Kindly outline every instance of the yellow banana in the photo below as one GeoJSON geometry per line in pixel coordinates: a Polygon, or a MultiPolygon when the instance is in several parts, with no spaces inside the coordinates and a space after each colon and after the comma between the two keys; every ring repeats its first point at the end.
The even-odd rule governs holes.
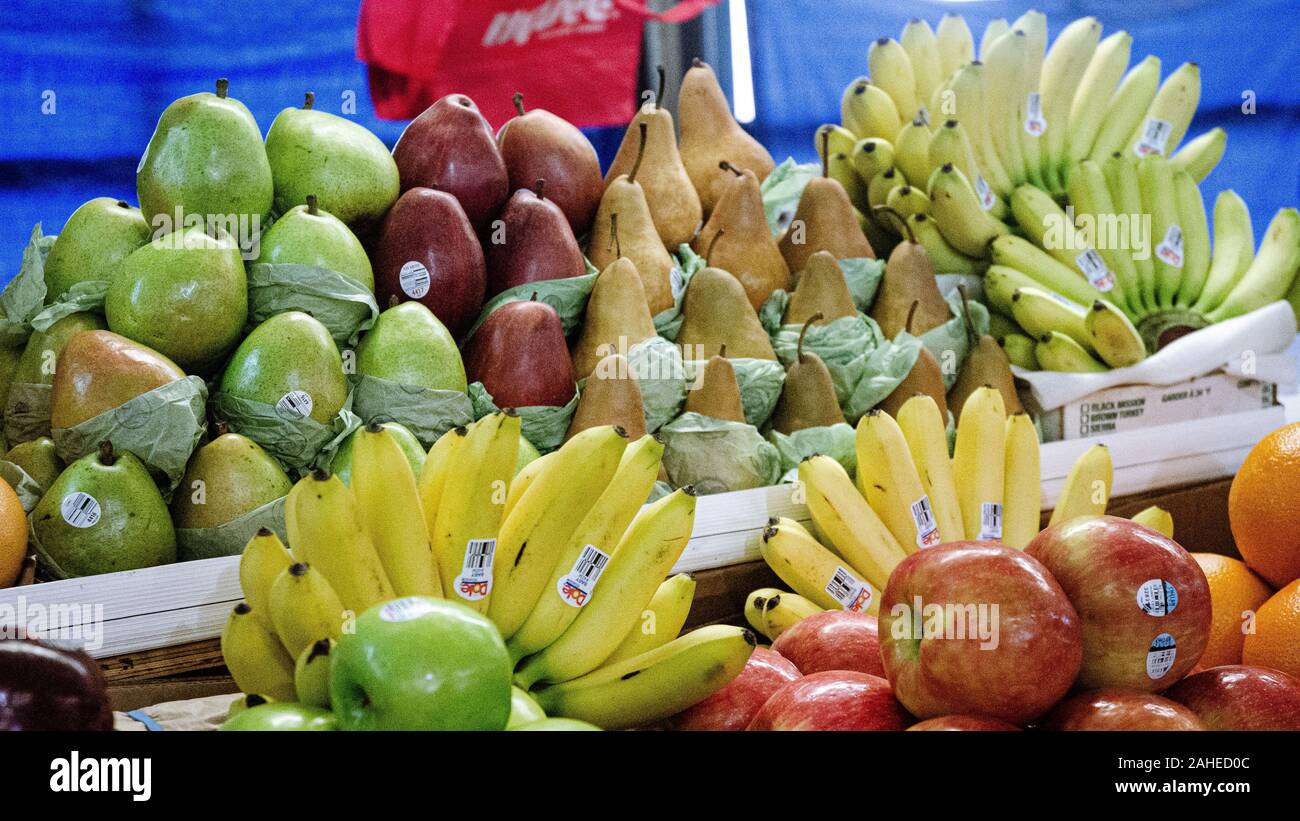
{"type": "Polygon", "coordinates": [[[914,215],[928,213],[929,207],[929,199],[923,191],[910,185],[902,185],[891,190],[886,200],[886,207],[894,210],[904,220],[914,215]]]}
{"type": "Polygon", "coordinates": [[[1166,510],[1158,506],[1151,506],[1132,516],[1131,520],[1154,530],[1170,538],[1174,538],[1174,521],[1172,515],[1166,510]]]}
{"type": "Polygon", "coordinates": [[[1046,123],[1046,129],[1043,135],[1044,147],[1041,153],[1042,177],[1053,194],[1063,192],[1065,183],[1059,172],[1060,165],[1065,156],[1067,137],[1076,126],[1070,117],[1073,103],[1083,78],[1098,47],[1102,26],[1094,17],[1084,17],[1072,21],[1058,34],[1043,62],[1040,87],[1042,116],[1046,123]]]}
{"type": "Polygon", "coordinates": [[[746,619],[750,626],[771,641],[803,619],[825,610],[808,599],[795,593],[773,588],[761,588],[750,593],[746,600],[744,612],[746,619]]]}
{"type": "Polygon", "coordinates": [[[889,94],[866,78],[859,77],[847,86],[841,98],[841,123],[859,138],[878,138],[892,141],[903,124],[898,108],[889,94]]]}
{"type": "Polygon", "coordinates": [[[1087,336],[1087,346],[1107,365],[1113,368],[1120,368],[1133,365],[1147,357],[1145,343],[1136,328],[1126,315],[1110,302],[1097,300],[1087,312],[1084,325],[1087,336]]]}
{"type": "Polygon", "coordinates": [[[999,540],[1003,537],[1005,460],[1006,414],[1001,392],[986,385],[974,391],[964,405],[958,422],[953,461],[953,471],[962,514],[964,532],[966,540],[999,540]]]}
{"type": "Polygon", "coordinates": [[[837,153],[851,154],[858,139],[850,129],[832,124],[823,124],[814,132],[814,144],[820,160],[825,160],[827,150],[832,154],[837,153]]]}
{"type": "Polygon", "coordinates": [[[823,546],[815,539],[795,526],[791,519],[772,519],[763,532],[760,549],[765,561],[778,577],[802,596],[823,609],[840,609],[866,613],[877,613],[880,598],[879,589],[863,580],[837,556],[823,546]]]}
{"type": "Polygon", "coordinates": [[[457,427],[449,430],[440,437],[429,450],[417,482],[427,531],[431,535],[435,532],[434,523],[451,464],[452,457],[455,451],[464,440],[468,432],[466,427],[457,427]]]}
{"type": "Polygon", "coordinates": [[[321,639],[304,648],[295,660],[294,682],[298,703],[328,709],[330,705],[329,683],[330,656],[335,645],[335,639],[321,639]]]}
{"type": "Polygon", "coordinates": [[[817,528],[852,569],[877,589],[882,589],[894,567],[907,556],[892,534],[862,496],[840,464],[828,456],[816,455],[802,461],[797,470],[803,486],[809,511],[817,528]]]}
{"type": "Polygon", "coordinates": [[[870,137],[861,139],[856,142],[851,155],[851,161],[860,178],[868,184],[879,173],[893,166],[894,160],[894,151],[892,143],[882,138],[870,137]]]}
{"type": "Polygon", "coordinates": [[[936,272],[955,274],[980,275],[986,268],[986,263],[963,254],[951,246],[943,236],[933,219],[927,213],[916,213],[907,218],[907,227],[912,231],[912,237],[924,247],[934,265],[936,272]]]}
{"type": "Polygon", "coordinates": [[[1053,292],[1031,286],[1017,289],[1012,295],[1011,306],[1012,318],[1032,336],[1040,337],[1052,331],[1059,331],[1069,336],[1081,345],[1087,347],[1091,345],[1085,322],[1088,313],[1087,309],[1053,292]]]}
{"type": "Polygon", "coordinates": [[[1006,433],[1003,505],[1004,515],[1002,542],[1009,547],[1023,549],[1039,531],[1041,508],[1040,450],[1038,434],[1031,418],[1023,412],[1011,415],[1007,420],[1006,433]]]}
{"type": "Polygon", "coordinates": [[[1115,153],[1127,148],[1130,135],[1142,123],[1145,113],[1155,96],[1159,87],[1161,64],[1158,57],[1148,56],[1129,71],[1112,94],[1106,106],[1103,123],[1094,140],[1088,157],[1094,161],[1103,162],[1115,153]]]}
{"type": "Polygon", "coordinates": [[[962,16],[954,13],[944,13],[936,29],[936,39],[941,61],[941,78],[950,78],[953,73],[974,59],[974,45],[971,30],[962,16]]]}
{"type": "Polygon", "coordinates": [[[628,446],[624,429],[602,425],[577,434],[558,451],[544,473],[540,474],[502,526],[494,573],[499,594],[488,611],[516,660],[547,645],[576,617],[575,601],[585,602],[618,541],[649,494],[659,470],[663,446],[649,435],[628,446]],[[571,588],[577,600],[563,594],[571,588]]]}
{"type": "Polygon", "coordinates": [[[293,557],[274,532],[267,528],[262,528],[247,543],[241,555],[239,573],[241,587],[245,600],[251,605],[253,616],[261,621],[267,629],[274,629],[270,614],[269,600],[271,585],[279,574],[293,563],[293,557]]]}
{"type": "Polygon", "coordinates": [[[980,170],[967,132],[961,121],[949,118],[936,130],[930,140],[929,151],[930,169],[936,169],[951,164],[965,175],[972,184],[982,209],[991,213],[995,218],[1002,219],[1007,213],[1006,203],[993,190],[980,170]]]}
{"type": "Polygon", "coordinates": [[[1220,192],[1215,202],[1213,218],[1213,251],[1210,269],[1203,289],[1193,309],[1203,314],[1218,306],[1231,289],[1241,278],[1253,260],[1255,248],[1253,229],[1248,208],[1243,199],[1233,190],[1227,189],[1220,192]]]}
{"type": "Polygon", "coordinates": [[[946,76],[942,72],[942,63],[935,34],[927,22],[919,18],[913,18],[904,26],[900,38],[900,44],[907,55],[914,75],[916,100],[921,103],[930,99],[935,89],[946,76]]]}
{"type": "Polygon", "coordinates": [[[907,53],[895,39],[883,37],[873,42],[868,50],[868,70],[873,82],[887,92],[895,104],[901,117],[906,120],[914,118],[918,112],[918,104],[914,71],[907,53]]]}
{"type": "Polygon", "coordinates": [[[694,524],[696,499],[688,489],[680,489],[643,508],[628,528],[601,574],[597,591],[578,611],[577,617],[549,646],[525,660],[516,675],[516,683],[527,689],[539,681],[556,682],[577,678],[599,667],[615,649],[638,619],[660,583],[678,560],[690,537],[694,524]]]}
{"type": "Polygon", "coordinates": [[[854,206],[859,209],[868,209],[867,182],[862,179],[853,165],[848,152],[833,152],[828,159],[826,164],[827,174],[830,178],[836,180],[845,190],[854,206]]]}
{"type": "Polygon", "coordinates": [[[441,585],[445,595],[482,613],[487,612],[493,583],[493,562],[506,494],[517,458],[520,423],[518,415],[508,411],[485,416],[470,426],[462,442],[456,446],[451,457],[446,483],[457,492],[441,494],[432,537],[435,559],[441,575],[441,585]]]}
{"type": "Polygon", "coordinates": [[[234,607],[223,630],[220,642],[224,660],[236,684],[242,692],[263,694],[277,701],[294,701],[296,697],[294,682],[294,661],[274,633],[252,614],[252,608],[246,603],[242,602],[234,607]]]}
{"type": "Polygon", "coordinates": [[[1066,136],[1063,155],[1058,158],[1058,179],[1068,182],[1071,167],[1089,157],[1094,142],[1103,125],[1107,105],[1127,69],[1131,54],[1132,37],[1126,31],[1119,31],[1102,40],[1093,53],[1075,91],[1073,99],[1069,104],[1066,136]]]}
{"type": "Polygon", "coordinates": [[[427,524],[415,478],[409,464],[392,434],[380,424],[373,422],[359,433],[355,446],[352,485],[362,526],[368,532],[396,596],[427,595],[442,596],[440,575],[435,563],[427,524]]]}
{"type": "Polygon", "coordinates": [[[1051,60],[1056,58],[1069,31],[1069,26],[1057,39],[1050,54],[1046,53],[1047,39],[1047,21],[1043,13],[1031,9],[1013,22],[1012,28],[1023,32],[1026,40],[1025,62],[1021,74],[1016,102],[1017,133],[1025,166],[1026,179],[1033,184],[1043,187],[1050,187],[1045,176],[1044,160],[1047,155],[1047,135],[1044,130],[1049,120],[1044,119],[1043,110],[1045,101],[1039,85],[1045,70],[1051,68],[1051,60]]]}
{"type": "Polygon", "coordinates": [[[1221,160],[1226,147],[1227,133],[1223,128],[1217,127],[1198,136],[1181,147],[1169,160],[1176,172],[1185,171],[1190,174],[1195,182],[1199,184],[1211,173],[1221,160]]]}
{"type": "Polygon", "coordinates": [[[394,592],[372,541],[361,525],[353,492],[336,477],[318,470],[298,482],[289,493],[286,504],[286,521],[290,543],[296,557],[324,575],[345,607],[357,616],[374,604],[394,597],[394,592]]]}
{"type": "Polygon", "coordinates": [[[877,513],[906,553],[939,544],[941,537],[931,500],[924,489],[917,469],[913,463],[908,444],[898,423],[887,413],[872,409],[860,419],[856,429],[857,483],[868,503],[877,513]]]}
{"type": "Polygon", "coordinates": [[[552,451],[530,462],[521,469],[511,480],[502,514],[502,522],[506,521],[519,500],[530,486],[536,477],[545,469],[548,459],[556,451],[552,451]]]}
{"type": "Polygon", "coordinates": [[[579,719],[609,730],[630,728],[661,720],[688,708],[725,686],[743,670],[756,643],[753,632],[740,627],[713,625],[700,628],[646,653],[596,670],[573,680],[543,688],[532,693],[547,715],[579,719]]]}
{"type": "Polygon", "coordinates": [[[632,628],[622,642],[601,666],[606,666],[630,659],[661,646],[678,637],[688,617],[696,588],[695,579],[688,573],[679,573],[662,582],[636,624],[632,628]]]}
{"type": "Polygon", "coordinates": [[[963,66],[953,75],[942,95],[945,101],[936,116],[962,121],[972,146],[978,167],[995,193],[1004,198],[1014,187],[993,144],[984,101],[985,95],[984,80],[986,67],[978,62],[963,66]]]}
{"type": "Polygon", "coordinates": [[[990,243],[998,237],[1008,233],[1007,225],[983,211],[978,196],[963,173],[951,164],[946,164],[933,172],[927,184],[931,202],[930,209],[945,239],[960,252],[976,258],[988,257],[990,243]]]}
{"type": "Polygon", "coordinates": [[[1091,353],[1071,337],[1061,332],[1054,331],[1039,338],[1035,346],[1034,353],[1041,370],[1063,372],[1085,373],[1092,372],[1104,372],[1110,370],[1107,366],[1093,357],[1091,353]]]}
{"type": "Polygon", "coordinates": [[[1017,223],[1027,236],[1058,261],[1085,279],[1087,284],[1103,296],[1114,288],[1116,281],[1114,274],[1065,212],[1048,193],[1030,185],[1022,185],[1011,196],[1010,207],[1017,223]]]}
{"type": "Polygon", "coordinates": [[[296,659],[303,649],[320,639],[338,639],[345,616],[343,605],[329,583],[321,574],[306,563],[295,563],[281,573],[271,588],[271,614],[277,635],[291,657],[296,659]]]}
{"type": "Polygon", "coordinates": [[[996,18],[988,22],[982,35],[979,47],[979,57],[981,62],[987,62],[993,43],[1010,30],[1010,25],[1005,18],[996,18]]]}
{"type": "MultiPolygon", "coordinates": [[[[887,205],[888,196],[895,188],[907,184],[906,180],[893,166],[875,175],[868,185],[868,202],[873,213],[876,208],[887,205]]],[[[882,222],[878,220],[878,224],[893,232],[898,231],[887,221],[882,222]]]]}
{"type": "Polygon", "coordinates": [[[898,411],[897,422],[903,434],[923,488],[929,499],[938,528],[941,544],[964,539],[964,528],[958,496],[949,453],[946,429],[947,423],[934,399],[927,394],[918,394],[905,401],[898,411]]]}
{"type": "Polygon", "coordinates": [[[1020,113],[1027,91],[1024,80],[1025,68],[1029,51],[1029,42],[1023,31],[1010,30],[991,43],[988,55],[982,59],[985,67],[984,101],[988,107],[987,115],[992,141],[1013,184],[1021,184],[1027,180],[1025,161],[1019,135],[1024,128],[1020,113]]]}
{"type": "Polygon", "coordinates": [[[1049,522],[1049,527],[1080,516],[1104,516],[1109,500],[1113,477],[1113,466],[1110,453],[1106,445],[1094,445],[1078,457],[1068,473],[1049,522]]]}
{"type": "Polygon", "coordinates": [[[1183,64],[1165,79],[1145,113],[1145,117],[1130,136],[1128,142],[1129,150],[1139,157],[1157,154],[1167,157],[1173,154],[1181,142],[1194,115],[1200,99],[1201,87],[1199,65],[1189,62],[1183,64]]]}
{"type": "Polygon", "coordinates": [[[930,177],[929,145],[931,138],[931,132],[925,121],[918,116],[902,127],[894,140],[893,145],[895,150],[894,165],[906,178],[909,182],[915,181],[919,187],[930,177]]]}
{"type": "MultiPolygon", "coordinates": [[[[1031,279],[1042,288],[1053,291],[1079,304],[1087,305],[1100,298],[1106,298],[1104,294],[1081,277],[1076,268],[1062,263],[1050,254],[1022,237],[1008,234],[997,238],[990,246],[990,258],[994,266],[1001,266],[1012,269],[1031,279]]],[[[1005,313],[1009,313],[1009,297],[1012,290],[1007,292],[1008,301],[1006,307],[997,306],[1005,313]]]]}

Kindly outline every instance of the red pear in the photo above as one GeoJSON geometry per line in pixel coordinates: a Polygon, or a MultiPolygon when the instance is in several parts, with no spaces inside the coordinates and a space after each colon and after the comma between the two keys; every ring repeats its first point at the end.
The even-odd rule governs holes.
{"type": "Polygon", "coordinates": [[[500,216],[501,228],[490,232],[484,248],[486,256],[488,281],[487,296],[491,297],[518,285],[539,281],[580,276],[586,273],[584,258],[564,213],[549,197],[552,192],[550,182],[538,179],[531,190],[521,189],[512,194],[500,216]]]}
{"type": "Polygon", "coordinates": [[[481,381],[499,408],[516,408],[534,406],[564,406],[574,397],[576,389],[574,376],[560,317],[552,307],[537,301],[518,301],[505,304],[490,314],[466,346],[465,361],[469,382],[481,381]]]}
{"type": "Polygon", "coordinates": [[[508,172],[510,191],[532,187],[537,179],[547,180],[547,195],[564,214],[574,235],[581,236],[589,229],[604,188],[598,156],[590,142],[579,129],[563,119],[541,108],[525,111],[522,94],[517,93],[514,99],[519,115],[504,124],[497,134],[497,141],[508,172]]]}

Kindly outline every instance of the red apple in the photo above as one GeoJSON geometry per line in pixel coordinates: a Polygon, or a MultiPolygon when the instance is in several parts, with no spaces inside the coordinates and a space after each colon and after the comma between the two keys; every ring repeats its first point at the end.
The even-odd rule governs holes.
{"type": "Polygon", "coordinates": [[[754,649],[742,672],[722,689],[673,718],[672,725],[675,730],[702,730],[725,731],[744,730],[764,703],[784,685],[802,676],[794,664],[769,648],[759,647],[754,649]]]}
{"type": "Polygon", "coordinates": [[[912,723],[912,719],[894,697],[888,681],[877,676],[851,671],[826,671],[808,675],[784,685],[767,700],[748,726],[748,730],[834,730],[861,731],[865,730],[900,731],[912,723]]]}
{"type": "Polygon", "coordinates": [[[1300,680],[1283,672],[1264,667],[1240,665],[1223,665],[1190,675],[1165,692],[1165,696],[1189,708],[1212,730],[1300,730],[1300,680]]]}
{"type": "Polygon", "coordinates": [[[1061,588],[1043,565],[1023,552],[988,542],[956,542],[915,552],[895,567],[884,590],[879,611],[881,651],[885,670],[899,700],[914,715],[922,719],[953,714],[977,714],[1022,726],[1045,712],[1064,696],[1074,682],[1083,652],[1078,616],[1061,588]]]}
{"type": "Polygon", "coordinates": [[[1043,530],[1026,548],[1026,552],[1043,563],[1060,584],[1079,615],[1083,633],[1084,656],[1077,684],[1082,688],[1116,687],[1151,692],[1163,690],[1184,676],[1197,663],[1207,643],[1211,621],[1210,591],[1203,571],[1189,553],[1166,536],[1127,519],[1103,516],[1077,518],[1043,530]]]}
{"type": "Polygon", "coordinates": [[[1020,731],[1021,728],[1001,720],[969,715],[948,715],[922,721],[909,727],[907,731],[1020,731]]]}
{"type": "Polygon", "coordinates": [[[84,652],[64,649],[35,639],[15,638],[0,640],[0,731],[29,730],[63,731],[108,730],[113,729],[113,718],[105,682],[99,663],[84,652]]]}
{"type": "Polygon", "coordinates": [[[1062,702],[1043,720],[1042,729],[1050,730],[1089,731],[1149,730],[1153,731],[1202,730],[1206,728],[1196,714],[1182,705],[1163,697],[1146,692],[1116,688],[1107,688],[1082,692],[1062,702]]]}
{"type": "Polygon", "coordinates": [[[877,618],[868,614],[839,610],[821,612],[803,619],[779,635],[772,645],[772,649],[791,661],[805,675],[830,670],[850,670],[885,677],[880,655],[877,618]]]}

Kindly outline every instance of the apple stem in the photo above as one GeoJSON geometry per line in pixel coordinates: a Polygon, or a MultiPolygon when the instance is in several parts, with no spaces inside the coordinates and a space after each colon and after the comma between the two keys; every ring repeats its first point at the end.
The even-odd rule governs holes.
{"type": "Polygon", "coordinates": [[[117,458],[112,445],[110,441],[106,440],[99,443],[98,448],[98,457],[101,464],[105,466],[111,466],[115,464],[117,458]]]}
{"type": "Polygon", "coordinates": [[[219,78],[216,82],[216,96],[223,99],[227,97],[229,82],[228,78],[219,78]]]}
{"type": "Polygon", "coordinates": [[[611,238],[608,250],[613,248],[616,258],[622,257],[621,250],[621,245],[618,238],[617,221],[618,212],[613,212],[610,217],[611,238]]]}
{"type": "Polygon", "coordinates": [[[706,263],[712,256],[714,247],[720,238],[724,235],[727,229],[720,227],[717,230],[714,236],[710,241],[706,249],[705,257],[706,263]]]}
{"type": "Polygon", "coordinates": [[[905,322],[904,330],[911,335],[912,332],[913,320],[920,304],[919,300],[914,300],[909,307],[907,318],[905,322]]]}
{"type": "Polygon", "coordinates": [[[305,110],[311,110],[314,105],[314,98],[315,96],[313,91],[308,91],[305,93],[304,102],[302,108],[305,110]]]}
{"type": "Polygon", "coordinates": [[[637,155],[632,168],[626,180],[630,183],[635,182],[635,178],[642,161],[646,144],[647,132],[647,124],[644,122],[639,122],[640,141],[637,155]]]}
{"type": "Polygon", "coordinates": [[[665,91],[666,81],[665,68],[661,63],[656,68],[658,79],[658,88],[655,100],[655,110],[662,109],[662,101],[665,91]]]}
{"type": "Polygon", "coordinates": [[[307,213],[314,216],[319,214],[317,197],[313,193],[306,196],[307,213]]]}
{"type": "Polygon", "coordinates": [[[526,112],[523,103],[523,93],[516,91],[512,97],[512,100],[518,115],[523,116],[526,112]]]}
{"type": "Polygon", "coordinates": [[[544,195],[545,179],[537,179],[533,188],[533,192],[538,199],[544,199],[544,195]]]}
{"type": "Polygon", "coordinates": [[[806,334],[811,325],[822,320],[824,316],[823,312],[818,312],[808,318],[800,332],[797,344],[797,361],[803,362],[803,357],[802,348],[806,334]]]}

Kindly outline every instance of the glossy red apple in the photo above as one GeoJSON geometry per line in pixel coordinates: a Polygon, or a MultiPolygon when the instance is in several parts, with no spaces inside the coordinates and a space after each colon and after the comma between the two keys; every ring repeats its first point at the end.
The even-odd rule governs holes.
{"type": "Polygon", "coordinates": [[[1207,728],[1189,708],[1168,699],[1148,692],[1115,688],[1107,688],[1082,692],[1064,701],[1049,713],[1042,723],[1042,730],[1103,731],[1136,730],[1158,731],[1202,730],[1207,728]]]}
{"type": "Polygon", "coordinates": [[[1045,712],[1064,696],[1074,682],[1083,653],[1078,615],[1061,588],[1043,565],[1023,552],[988,542],[956,542],[915,552],[894,568],[883,593],[879,613],[879,631],[884,668],[899,700],[914,715],[922,719],[953,714],[976,714],[1022,726],[1045,712]]]}
{"type": "Polygon", "coordinates": [[[880,655],[877,618],[868,614],[837,610],[818,613],[803,619],[782,633],[773,643],[772,649],[791,661],[805,675],[828,670],[848,670],[886,677],[880,655]]]}
{"type": "Polygon", "coordinates": [[[1212,730],[1300,730],[1300,680],[1283,672],[1264,667],[1241,665],[1222,665],[1186,677],[1164,693],[1166,697],[1189,708],[1212,730]]]}
{"type": "Polygon", "coordinates": [[[1042,562],[1061,585],[1079,615],[1083,633],[1084,656],[1077,684],[1083,688],[1117,687],[1150,692],[1163,690],[1184,676],[1197,663],[1207,643],[1211,621],[1211,604],[1208,583],[1198,563],[1176,541],[1125,518],[1103,516],[1074,519],[1044,530],[1029,543],[1025,552],[1042,562]]]}
{"type": "Polygon", "coordinates": [[[826,671],[802,677],[785,685],[767,700],[748,726],[748,730],[865,730],[898,731],[906,729],[913,719],[893,695],[888,681],[877,676],[849,671],[826,671]]]}
{"type": "Polygon", "coordinates": [[[36,639],[0,639],[0,731],[29,730],[57,731],[112,730],[113,722],[105,681],[98,663],[84,652],[61,649],[36,639]]]}
{"type": "Polygon", "coordinates": [[[969,715],[951,715],[927,719],[909,727],[907,731],[1020,731],[1021,728],[1001,720],[969,715]]]}
{"type": "Polygon", "coordinates": [[[795,665],[771,649],[759,647],[754,650],[742,672],[722,689],[673,718],[671,723],[675,730],[733,731],[746,729],[756,713],[771,696],[784,685],[801,677],[795,665]]]}

